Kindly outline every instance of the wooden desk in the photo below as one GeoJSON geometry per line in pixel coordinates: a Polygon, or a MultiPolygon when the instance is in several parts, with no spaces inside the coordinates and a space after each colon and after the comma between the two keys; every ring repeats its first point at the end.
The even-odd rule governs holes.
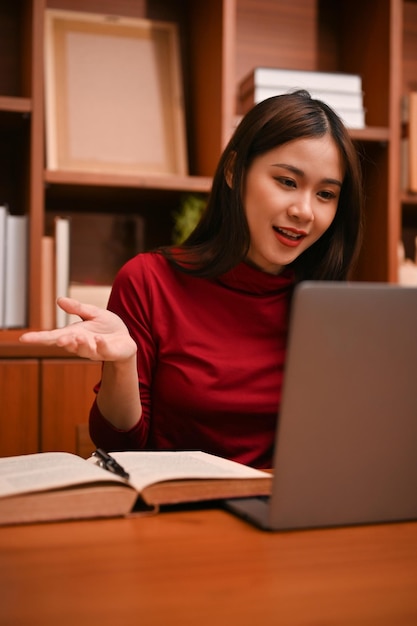
{"type": "Polygon", "coordinates": [[[413,626],[417,625],[417,523],[413,523],[271,534],[257,530],[219,509],[166,513],[146,518],[65,523],[0,529],[0,626],[102,626],[106,625],[135,626],[231,626],[284,625],[345,626],[350,625],[413,626]]]}

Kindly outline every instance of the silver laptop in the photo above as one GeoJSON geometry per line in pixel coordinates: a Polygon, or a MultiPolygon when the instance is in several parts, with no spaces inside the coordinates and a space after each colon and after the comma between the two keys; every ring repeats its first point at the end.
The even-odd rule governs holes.
{"type": "Polygon", "coordinates": [[[277,428],[272,496],[268,499],[246,498],[225,501],[226,508],[266,530],[284,530],[409,520],[417,518],[417,288],[375,283],[303,282],[296,288],[293,304],[282,404],[277,428]]]}

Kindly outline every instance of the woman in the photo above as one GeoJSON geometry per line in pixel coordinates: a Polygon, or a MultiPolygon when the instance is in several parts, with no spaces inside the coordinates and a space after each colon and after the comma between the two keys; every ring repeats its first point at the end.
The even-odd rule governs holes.
{"type": "Polygon", "coordinates": [[[308,279],[325,280],[346,280],[357,255],[362,229],[362,185],[357,153],[342,122],[329,107],[302,91],[267,99],[253,108],[242,120],[220,159],[205,213],[194,232],[182,246],[137,255],[122,268],[115,279],[107,311],[62,297],[58,303],[66,312],[80,315],[83,321],[59,330],[26,333],[21,339],[27,343],[55,344],[83,357],[103,361],[102,377],[90,415],[90,433],[95,444],[106,449],[200,449],[261,468],[272,467],[274,435],[281,394],[291,295],[297,281],[308,279]]]}

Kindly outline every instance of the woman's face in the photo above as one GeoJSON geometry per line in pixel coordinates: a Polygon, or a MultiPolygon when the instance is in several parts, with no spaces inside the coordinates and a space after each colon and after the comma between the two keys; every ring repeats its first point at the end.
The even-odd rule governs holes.
{"type": "Polygon", "coordinates": [[[255,158],[247,171],[243,198],[250,234],[250,245],[247,260],[266,272],[277,274],[309,247],[327,230],[335,217],[344,175],[344,168],[339,150],[329,134],[319,138],[305,138],[292,141],[271,150],[255,158]]]}

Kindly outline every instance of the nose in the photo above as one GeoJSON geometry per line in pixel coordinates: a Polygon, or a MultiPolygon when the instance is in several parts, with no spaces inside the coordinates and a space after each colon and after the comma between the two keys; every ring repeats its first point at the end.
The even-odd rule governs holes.
{"type": "Polygon", "coordinates": [[[292,218],[297,220],[301,222],[310,222],[314,220],[314,213],[312,208],[312,204],[309,198],[304,196],[298,198],[289,206],[288,211],[288,215],[292,218]]]}

